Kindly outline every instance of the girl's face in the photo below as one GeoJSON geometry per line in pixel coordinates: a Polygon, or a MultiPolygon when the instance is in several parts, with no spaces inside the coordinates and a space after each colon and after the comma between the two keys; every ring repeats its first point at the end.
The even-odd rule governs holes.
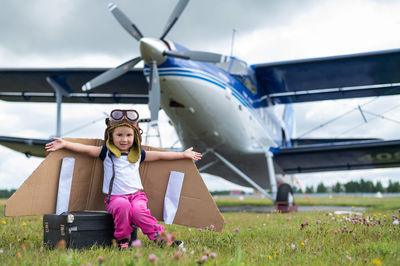
{"type": "Polygon", "coordinates": [[[120,153],[128,153],[131,146],[133,145],[134,141],[134,130],[131,128],[127,126],[119,126],[113,130],[112,135],[114,145],[122,152],[120,153]]]}

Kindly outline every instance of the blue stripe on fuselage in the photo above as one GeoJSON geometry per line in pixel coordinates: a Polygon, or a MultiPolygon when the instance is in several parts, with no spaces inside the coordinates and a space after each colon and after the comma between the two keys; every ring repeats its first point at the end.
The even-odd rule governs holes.
{"type": "MultiPolygon", "coordinates": [[[[198,73],[203,74],[215,81],[221,83],[222,86],[228,85],[232,88],[237,92],[239,97],[243,97],[243,100],[248,103],[244,104],[247,106],[251,106],[258,103],[256,97],[240,82],[234,77],[222,69],[216,66],[215,63],[209,63],[187,60],[176,58],[168,57],[164,63],[159,66],[159,72],[169,69],[180,69],[178,70],[197,74],[198,73]],[[247,100],[244,95],[247,95],[247,100]]],[[[221,88],[225,89],[225,87],[221,88]]]]}
{"type": "MultiPolygon", "coordinates": [[[[189,69],[175,68],[162,68],[164,69],[159,69],[159,76],[178,76],[189,77],[203,80],[213,84],[216,85],[224,90],[228,87],[229,87],[232,92],[232,95],[241,103],[245,106],[249,108],[253,108],[250,102],[246,99],[233,87],[230,84],[224,83],[217,79],[213,76],[208,75],[208,73],[206,73],[199,71],[194,71],[189,69]]],[[[149,73],[149,69],[145,69],[145,75],[147,76],[149,73]]]]}
{"type": "MultiPolygon", "coordinates": [[[[213,84],[225,90],[227,86],[232,92],[232,96],[236,98],[243,106],[247,108],[252,115],[255,120],[263,127],[266,132],[270,132],[270,131],[265,124],[261,119],[253,106],[253,95],[250,92],[250,96],[246,93],[247,97],[252,101],[251,103],[242,93],[246,90],[242,84],[230,75],[224,71],[218,68],[213,65],[213,67],[210,66],[206,68],[207,71],[203,71],[204,69],[193,69],[193,64],[190,65],[191,69],[187,68],[184,68],[180,65],[163,63],[159,68],[159,76],[179,76],[200,79],[213,84]],[[224,81],[214,73],[221,73],[227,81],[224,81]],[[211,69],[215,72],[210,74],[211,69]]],[[[144,72],[145,76],[148,76],[150,71],[148,67],[144,67],[144,72]]],[[[281,145],[279,140],[276,140],[275,137],[271,135],[272,139],[278,146],[281,145]]],[[[198,65],[206,65],[203,63],[195,63],[198,65]]],[[[186,60],[179,60],[182,61],[188,61],[186,60]]],[[[166,60],[169,61],[170,59],[166,60]]]]}

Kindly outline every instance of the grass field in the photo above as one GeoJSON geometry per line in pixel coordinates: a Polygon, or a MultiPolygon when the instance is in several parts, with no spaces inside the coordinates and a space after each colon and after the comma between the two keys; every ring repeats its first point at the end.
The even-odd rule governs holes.
{"type": "MultiPolygon", "coordinates": [[[[223,213],[226,223],[223,233],[218,233],[209,228],[190,228],[179,226],[167,226],[168,232],[176,235],[185,242],[185,249],[176,249],[169,247],[161,248],[147,239],[139,232],[142,247],[133,247],[126,251],[119,251],[116,247],[102,248],[94,247],[84,250],[66,250],[62,248],[53,250],[42,247],[43,233],[41,217],[4,217],[4,208],[5,200],[0,200],[0,265],[153,265],[194,265],[198,264],[211,265],[263,265],[267,264],[292,265],[400,265],[400,226],[398,222],[400,198],[340,198],[336,199],[312,198],[312,204],[325,205],[367,206],[372,207],[360,215],[338,215],[326,212],[293,213],[287,214],[273,213],[223,213]]],[[[218,204],[233,204],[237,199],[217,199],[218,204]]],[[[239,204],[256,204],[256,199],[243,199],[239,204]]],[[[298,204],[304,204],[298,199],[298,204]]]]}
{"type": "MultiPolygon", "coordinates": [[[[380,198],[368,197],[356,196],[358,197],[336,196],[329,197],[311,198],[309,203],[306,198],[302,197],[296,197],[295,200],[298,205],[307,206],[321,205],[338,206],[349,206],[368,207],[372,209],[387,210],[395,209],[400,207],[400,197],[386,197],[380,198]]],[[[272,201],[266,198],[260,198],[248,197],[244,196],[243,198],[237,197],[216,197],[215,200],[218,206],[226,206],[249,205],[273,205],[272,201]]]]}

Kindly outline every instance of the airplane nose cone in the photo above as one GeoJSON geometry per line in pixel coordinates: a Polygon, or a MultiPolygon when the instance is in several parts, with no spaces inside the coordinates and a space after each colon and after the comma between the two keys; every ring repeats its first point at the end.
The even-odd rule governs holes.
{"type": "Polygon", "coordinates": [[[163,53],[167,48],[165,44],[160,40],[151,38],[142,38],[140,41],[140,48],[141,56],[146,64],[150,65],[152,61],[156,61],[157,65],[159,65],[166,61],[166,56],[163,55],[163,53]]]}

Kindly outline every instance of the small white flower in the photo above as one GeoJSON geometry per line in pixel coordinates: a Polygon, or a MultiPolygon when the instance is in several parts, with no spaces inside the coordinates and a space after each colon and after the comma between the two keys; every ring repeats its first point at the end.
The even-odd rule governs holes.
{"type": "Polygon", "coordinates": [[[399,225],[399,220],[394,220],[393,223],[395,225],[399,225]]]}
{"type": "Polygon", "coordinates": [[[294,252],[296,248],[295,244],[292,243],[291,246],[291,247],[294,252]]]}

